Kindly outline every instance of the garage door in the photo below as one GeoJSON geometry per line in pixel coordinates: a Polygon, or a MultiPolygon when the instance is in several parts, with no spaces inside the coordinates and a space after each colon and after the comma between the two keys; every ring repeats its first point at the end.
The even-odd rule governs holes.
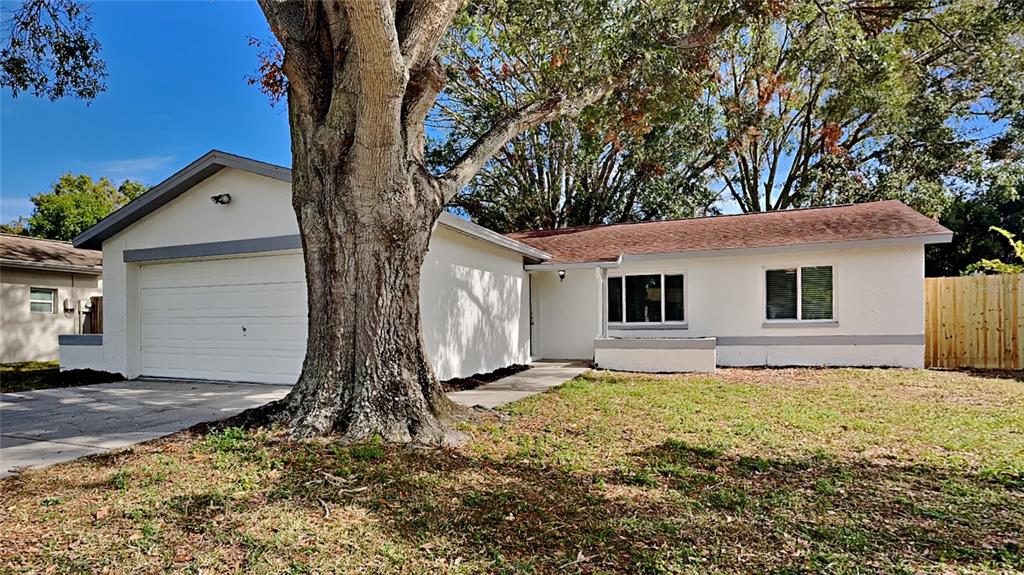
{"type": "Polygon", "coordinates": [[[140,270],[141,342],[141,373],[147,376],[293,384],[299,375],[305,350],[306,330],[306,296],[302,255],[293,254],[143,265],[140,270]]]}

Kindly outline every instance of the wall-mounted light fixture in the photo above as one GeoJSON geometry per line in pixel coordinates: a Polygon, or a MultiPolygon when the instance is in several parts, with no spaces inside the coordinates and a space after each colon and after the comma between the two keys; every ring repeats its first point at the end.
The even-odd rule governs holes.
{"type": "Polygon", "coordinates": [[[215,195],[210,197],[211,201],[216,205],[225,205],[231,203],[231,195],[226,193],[215,195]]]}
{"type": "Polygon", "coordinates": [[[559,270],[558,272],[558,276],[560,280],[560,282],[563,282],[565,278],[566,274],[565,270],[559,270]]]}

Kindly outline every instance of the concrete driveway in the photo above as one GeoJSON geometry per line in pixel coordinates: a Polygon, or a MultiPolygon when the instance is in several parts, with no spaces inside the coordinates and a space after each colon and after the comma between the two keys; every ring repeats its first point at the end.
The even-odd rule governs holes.
{"type": "Polygon", "coordinates": [[[132,381],[17,393],[0,394],[0,477],[7,476],[23,467],[40,467],[161,437],[203,422],[223,419],[249,408],[264,404],[284,396],[291,387],[267,385],[170,381],[132,381]]]}

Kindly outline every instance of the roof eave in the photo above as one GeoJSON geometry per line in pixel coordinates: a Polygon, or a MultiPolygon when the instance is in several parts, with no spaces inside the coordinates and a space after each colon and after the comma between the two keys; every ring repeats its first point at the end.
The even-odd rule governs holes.
{"type": "Polygon", "coordinates": [[[621,253],[616,260],[599,260],[583,262],[548,262],[524,265],[524,269],[531,271],[551,271],[573,269],[595,269],[606,268],[613,269],[619,267],[624,257],[621,253]]]}
{"type": "Polygon", "coordinates": [[[0,259],[0,266],[41,271],[51,271],[77,273],[96,275],[102,275],[102,267],[84,266],[80,266],[68,264],[61,264],[37,262],[30,262],[4,259],[0,259]]]}
{"type": "Polygon", "coordinates": [[[551,255],[543,251],[498,233],[479,225],[463,219],[443,211],[438,218],[438,223],[467,236],[499,246],[529,258],[542,261],[552,259],[551,255]]]}
{"type": "Polygon", "coordinates": [[[605,267],[612,268],[618,267],[622,261],[638,261],[677,258],[686,258],[728,256],[764,253],[768,252],[837,249],[875,248],[948,243],[952,241],[953,232],[942,232],[931,234],[925,234],[868,240],[844,240],[829,242],[819,242],[790,245],[743,247],[635,254],[622,254],[616,262],[599,261],[583,262],[560,262],[555,258],[545,263],[525,266],[529,270],[535,271],[564,269],[605,267]]]}

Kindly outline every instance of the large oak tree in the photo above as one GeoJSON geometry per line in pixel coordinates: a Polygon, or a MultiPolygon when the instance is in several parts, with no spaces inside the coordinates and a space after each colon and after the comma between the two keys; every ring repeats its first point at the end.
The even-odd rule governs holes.
{"type": "MultiPolygon", "coordinates": [[[[437,49],[460,9],[460,0],[334,0],[326,2],[259,0],[272,31],[284,49],[282,69],[287,81],[287,101],[292,140],[292,201],[303,241],[309,307],[307,352],[300,378],[290,394],[275,407],[298,436],[337,434],[352,442],[378,435],[388,441],[442,444],[451,441],[457,409],[443,394],[426,356],[420,328],[420,270],[435,221],[444,207],[510,139],[547,121],[577,114],[595,102],[613,98],[627,106],[651,97],[632,88],[662,85],[677,92],[694,71],[713,67],[709,47],[726,28],[755,13],[767,14],[760,0],[703,0],[682,4],[672,1],[623,2],[612,0],[513,0],[529,4],[528,17],[513,23],[535,39],[542,58],[566,58],[565,81],[543,92],[517,94],[494,124],[465,146],[454,163],[442,172],[431,172],[425,159],[426,119],[448,80],[437,49]]],[[[99,44],[79,27],[81,10],[73,0],[32,0],[22,9],[35,11],[14,21],[13,41],[2,54],[3,84],[59,98],[70,87],[89,98],[102,80],[102,70],[90,75],[99,44]],[[70,31],[72,43],[54,48],[47,40],[65,38],[61,31],[70,31]],[[48,78],[70,73],[71,81],[48,82],[48,78]]],[[[480,2],[481,13],[506,1],[480,2]]],[[[515,62],[501,62],[511,74],[515,74],[515,62]]]]}

